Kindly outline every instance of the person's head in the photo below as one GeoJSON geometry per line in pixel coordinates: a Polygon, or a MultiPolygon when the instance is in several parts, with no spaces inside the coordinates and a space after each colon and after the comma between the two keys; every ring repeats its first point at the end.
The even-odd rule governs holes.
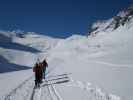
{"type": "Polygon", "coordinates": [[[35,63],[35,67],[38,67],[38,63],[35,63]]]}
{"type": "Polygon", "coordinates": [[[42,63],[44,63],[42,64],[46,63],[46,59],[44,59],[42,63]]]}

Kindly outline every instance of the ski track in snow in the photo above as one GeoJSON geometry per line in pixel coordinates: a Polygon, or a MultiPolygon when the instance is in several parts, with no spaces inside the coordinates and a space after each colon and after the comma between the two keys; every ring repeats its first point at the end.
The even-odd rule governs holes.
{"type": "Polygon", "coordinates": [[[99,88],[98,86],[94,86],[90,83],[88,82],[76,81],[71,78],[71,83],[64,86],[70,87],[74,87],[79,88],[82,90],[86,91],[87,95],[84,95],[90,100],[120,100],[122,99],[118,96],[111,94],[106,93],[102,90],[104,89],[99,88]]]}
{"type": "MultiPolygon", "coordinates": [[[[9,91],[9,95],[8,93],[4,98],[4,100],[14,100],[12,99],[16,96],[17,92],[20,92],[23,87],[27,84],[27,82],[33,78],[33,76],[30,77],[24,81],[17,87],[10,92],[9,91]]],[[[27,94],[23,97],[27,97],[29,95],[27,94]]],[[[30,92],[28,89],[25,91],[30,92]]],[[[30,88],[30,87],[29,86],[29,88],[30,88]]]]}
{"type": "MultiPolygon", "coordinates": [[[[39,89],[40,88],[35,89],[33,79],[32,81],[33,77],[32,75],[31,77],[26,80],[16,88],[10,92],[7,96],[6,95],[4,100],[17,100],[15,99],[22,100],[45,100],[43,99],[48,100],[63,100],[60,93],[56,90],[56,85],[52,84],[52,83],[49,85],[43,86],[39,89]],[[27,84],[31,84],[29,85],[27,87],[27,84]],[[23,92],[25,92],[26,91],[25,95],[23,92]],[[23,90],[24,88],[25,90],[25,91],[23,90]]],[[[90,100],[120,100],[122,99],[118,96],[111,94],[109,94],[102,91],[104,90],[96,86],[93,86],[91,83],[87,82],[78,81],[74,80],[71,78],[70,77],[70,82],[66,83],[68,84],[64,84],[62,85],[69,88],[74,87],[79,88],[84,91],[85,91],[86,94],[84,95],[90,100]]],[[[48,82],[47,80],[46,83],[48,82]]]]}
{"type": "Polygon", "coordinates": [[[51,84],[50,87],[51,85],[51,89],[55,96],[56,96],[57,100],[62,100],[61,96],[57,91],[54,85],[51,84]]]}
{"type": "MultiPolygon", "coordinates": [[[[42,87],[43,89],[47,89],[46,93],[47,91],[49,94],[49,98],[46,100],[62,100],[61,96],[57,91],[55,87],[52,83],[53,82],[49,82],[52,84],[42,87]]],[[[43,97],[42,100],[47,98],[45,97],[43,97]]],[[[47,80],[46,82],[48,82],[47,80]]],[[[42,94],[43,94],[43,93],[42,92],[42,94]]]]}
{"type": "MultiPolygon", "coordinates": [[[[51,84],[43,87],[43,86],[39,89],[35,89],[34,87],[31,95],[30,100],[45,100],[43,99],[50,100],[62,100],[61,96],[60,95],[57,91],[54,85],[51,83],[51,84]]],[[[48,82],[47,80],[46,83],[48,82]]]]}

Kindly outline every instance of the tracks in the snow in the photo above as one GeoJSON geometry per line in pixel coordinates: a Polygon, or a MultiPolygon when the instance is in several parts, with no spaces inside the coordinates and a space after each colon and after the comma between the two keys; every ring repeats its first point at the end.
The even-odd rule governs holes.
{"type": "MultiPolygon", "coordinates": [[[[64,81],[68,82],[69,76],[68,78],[67,74],[62,74],[64,75],[58,75],[58,78],[54,78],[47,80],[45,80],[45,84],[41,85],[40,90],[39,92],[39,88],[35,89],[36,88],[33,88],[30,98],[30,100],[37,100],[35,99],[39,100],[42,100],[47,98],[47,100],[62,100],[61,96],[60,95],[57,91],[55,86],[53,85],[56,84],[64,83],[64,81]],[[43,91],[43,90],[45,90],[44,94],[43,91]],[[51,82],[54,81],[56,82],[51,82]]],[[[55,77],[57,76],[52,76],[55,77]]]]}
{"type": "Polygon", "coordinates": [[[51,85],[49,85],[47,86],[49,94],[51,95],[51,99],[53,100],[57,99],[55,100],[62,100],[61,96],[60,96],[55,87],[52,83],[51,85]]]}
{"type": "Polygon", "coordinates": [[[34,87],[31,94],[30,99],[30,100],[34,100],[35,88],[36,87],[34,87]]]}
{"type": "Polygon", "coordinates": [[[27,82],[28,81],[31,79],[32,79],[33,75],[24,81],[18,86],[10,92],[9,91],[9,95],[8,93],[4,98],[4,100],[12,100],[11,97],[16,94],[17,90],[18,90],[24,86],[27,82]]]}
{"type": "MultiPolygon", "coordinates": [[[[8,94],[6,96],[5,95],[3,100],[18,100],[16,99],[21,98],[23,100],[42,100],[46,98],[47,96],[47,99],[45,100],[61,100],[61,98],[59,94],[53,84],[54,83],[49,83],[53,80],[56,81],[56,77],[57,76],[52,76],[48,78],[51,80],[48,80],[48,84],[46,83],[47,84],[41,87],[39,92],[37,91],[39,90],[35,89],[33,79],[34,76],[33,75],[27,79],[20,84],[19,86],[14,89],[8,94]],[[43,90],[44,90],[45,93],[42,92],[44,91],[40,91],[43,90]],[[36,99],[36,98],[40,98],[41,99],[36,99]]],[[[61,78],[62,75],[58,75],[58,78],[57,79],[61,79],[60,80],[66,77],[61,78]]],[[[63,74],[63,76],[67,76],[67,74],[63,74]]],[[[56,84],[61,84],[57,82],[56,84]]]]}
{"type": "MultiPolygon", "coordinates": [[[[21,100],[62,100],[62,97],[61,96],[56,89],[55,85],[52,82],[51,84],[46,81],[47,82],[45,83],[49,85],[40,86],[42,87],[39,89],[35,89],[34,85],[32,84],[34,83],[32,79],[32,77],[30,77],[21,84],[6,96],[4,100],[18,100],[16,99],[21,98],[21,100]],[[25,95],[23,94],[24,92],[25,94],[25,95]]],[[[90,83],[79,81],[72,80],[72,79],[71,77],[71,82],[67,84],[63,85],[69,87],[75,87],[79,88],[83,90],[87,93],[87,98],[92,99],[101,100],[105,99],[103,100],[120,100],[120,98],[121,97],[110,94],[108,94],[102,91],[101,88],[95,87],[94,85],[93,87],[91,83],[90,83]],[[111,98],[116,98],[114,99],[111,98]]]]}

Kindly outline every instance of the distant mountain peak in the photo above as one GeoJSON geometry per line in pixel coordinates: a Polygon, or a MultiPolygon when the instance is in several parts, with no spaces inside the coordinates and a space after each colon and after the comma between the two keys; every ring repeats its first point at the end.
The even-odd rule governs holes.
{"type": "Polygon", "coordinates": [[[108,20],[98,21],[95,23],[93,23],[89,33],[91,35],[95,35],[100,32],[109,32],[115,30],[121,26],[123,26],[133,18],[133,4],[130,4],[127,8],[122,11],[120,11],[117,15],[112,18],[108,20]]]}

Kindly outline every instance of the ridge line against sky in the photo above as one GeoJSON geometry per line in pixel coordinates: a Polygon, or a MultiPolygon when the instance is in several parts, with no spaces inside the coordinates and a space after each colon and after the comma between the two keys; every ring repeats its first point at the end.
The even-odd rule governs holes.
{"type": "Polygon", "coordinates": [[[60,37],[64,38],[72,35],[73,34],[77,34],[86,35],[89,30],[90,29],[88,29],[90,25],[98,20],[103,20],[108,19],[115,15],[121,10],[127,7],[131,1],[132,0],[20,0],[3,0],[5,1],[0,1],[0,29],[3,30],[11,31],[13,30],[20,29],[27,32],[29,31],[33,32],[42,33],[45,35],[47,35],[55,37],[60,37]]]}

